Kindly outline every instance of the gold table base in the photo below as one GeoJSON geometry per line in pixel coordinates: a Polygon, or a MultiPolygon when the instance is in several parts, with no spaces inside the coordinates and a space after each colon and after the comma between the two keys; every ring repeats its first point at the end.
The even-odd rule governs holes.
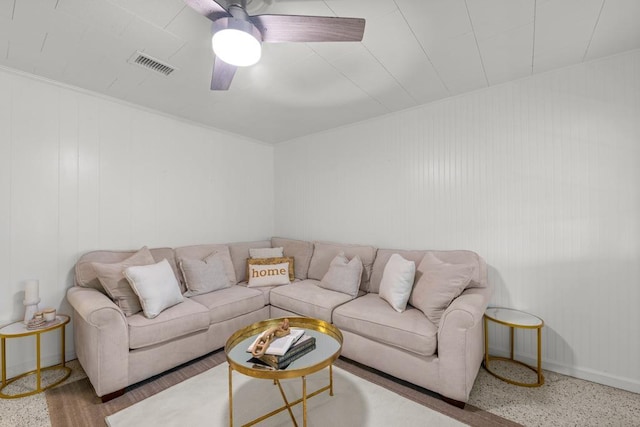
{"type": "MultiPolygon", "coordinates": [[[[255,425],[285,410],[288,411],[294,426],[298,427],[297,421],[291,409],[295,406],[301,403],[303,404],[303,426],[307,427],[307,399],[308,399],[329,390],[329,395],[333,397],[333,382],[332,365],[329,365],[329,384],[307,395],[306,384],[306,376],[302,376],[302,397],[294,401],[289,402],[279,379],[273,379],[274,383],[278,386],[281,395],[285,404],[282,406],[247,423],[241,426],[246,427],[255,425]]],[[[229,365],[229,406],[230,426],[233,427],[233,408],[232,385],[232,376],[233,368],[229,365]]]]}
{"type": "Polygon", "coordinates": [[[34,370],[21,374],[9,380],[5,381],[0,389],[0,398],[11,399],[24,397],[33,395],[54,387],[65,381],[71,375],[71,368],[59,364],[57,365],[34,370]],[[12,395],[3,393],[2,391],[11,384],[23,378],[35,374],[36,376],[36,381],[37,385],[35,390],[28,392],[12,395]],[[42,387],[41,382],[41,375],[42,371],[47,371],[49,370],[63,370],[65,373],[62,378],[46,386],[42,387]]]}

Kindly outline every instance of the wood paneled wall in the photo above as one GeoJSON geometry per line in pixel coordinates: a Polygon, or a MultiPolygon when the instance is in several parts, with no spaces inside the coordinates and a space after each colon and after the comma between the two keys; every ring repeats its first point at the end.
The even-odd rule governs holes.
{"type": "MultiPolygon", "coordinates": [[[[372,244],[382,248],[471,249],[483,256],[490,266],[490,280],[496,289],[491,305],[518,308],[541,316],[546,324],[543,335],[543,356],[545,368],[640,392],[640,167],[640,50],[623,55],[539,75],[372,120],[279,144],[275,150],[276,234],[298,238],[372,244]]],[[[519,333],[515,351],[527,361],[535,358],[535,337],[519,333]]],[[[490,346],[497,352],[507,350],[506,334],[496,331],[490,346]]]]}
{"type": "MultiPolygon", "coordinates": [[[[96,249],[136,249],[146,245],[152,247],[250,240],[270,238],[273,228],[273,147],[156,113],[5,70],[0,70],[0,325],[23,317],[24,280],[35,278],[40,280],[41,307],[55,307],[62,312],[71,312],[65,300],[66,289],[72,285],[72,269],[79,254],[96,249]]],[[[25,339],[8,341],[9,376],[35,363],[34,342],[25,339]]],[[[57,334],[44,334],[43,361],[54,362],[59,356],[57,334]]],[[[68,326],[68,356],[73,357],[72,329],[68,326]]]]}

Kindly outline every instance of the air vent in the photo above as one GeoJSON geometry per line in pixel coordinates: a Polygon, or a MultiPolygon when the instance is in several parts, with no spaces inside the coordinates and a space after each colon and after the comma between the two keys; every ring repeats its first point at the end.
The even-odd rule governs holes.
{"type": "Polygon", "coordinates": [[[177,68],[171,66],[156,59],[140,52],[136,52],[129,60],[128,62],[145,68],[158,73],[168,76],[177,68]]]}

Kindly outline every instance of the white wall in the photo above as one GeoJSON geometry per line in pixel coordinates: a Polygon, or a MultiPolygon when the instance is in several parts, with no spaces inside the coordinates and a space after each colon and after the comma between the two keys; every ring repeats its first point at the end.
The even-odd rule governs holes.
{"type": "MultiPolygon", "coordinates": [[[[543,356],[545,368],[640,392],[640,113],[640,50],[624,55],[540,75],[373,120],[279,144],[275,151],[275,234],[296,238],[330,240],[395,248],[470,249],[478,252],[490,264],[490,279],[496,290],[491,304],[521,309],[541,316],[546,324],[543,333],[543,356]]],[[[528,360],[535,357],[533,334],[517,334],[516,353],[528,360]]],[[[503,332],[490,343],[496,352],[506,350],[506,336],[503,332]]]]}
{"type": "MultiPolygon", "coordinates": [[[[55,307],[62,312],[71,313],[65,299],[66,289],[72,285],[72,269],[78,256],[87,251],[98,249],[136,249],[144,245],[152,247],[263,239],[270,237],[273,230],[273,147],[67,88],[0,69],[0,325],[23,318],[24,280],[36,277],[40,282],[41,307],[55,307]]],[[[35,343],[31,338],[7,340],[8,376],[34,366],[35,343]]],[[[43,358],[48,364],[59,358],[58,334],[51,333],[43,335],[43,358]]],[[[71,325],[67,330],[67,357],[74,357],[71,325]]]]}

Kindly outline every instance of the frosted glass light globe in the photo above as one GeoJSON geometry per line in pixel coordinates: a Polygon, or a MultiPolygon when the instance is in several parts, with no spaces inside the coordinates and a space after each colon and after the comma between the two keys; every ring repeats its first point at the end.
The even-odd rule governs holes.
{"type": "Polygon", "coordinates": [[[229,64],[237,66],[249,66],[253,65],[259,61],[261,57],[261,43],[254,36],[246,32],[236,29],[227,28],[216,32],[212,37],[212,47],[215,54],[223,61],[229,64]]]}

